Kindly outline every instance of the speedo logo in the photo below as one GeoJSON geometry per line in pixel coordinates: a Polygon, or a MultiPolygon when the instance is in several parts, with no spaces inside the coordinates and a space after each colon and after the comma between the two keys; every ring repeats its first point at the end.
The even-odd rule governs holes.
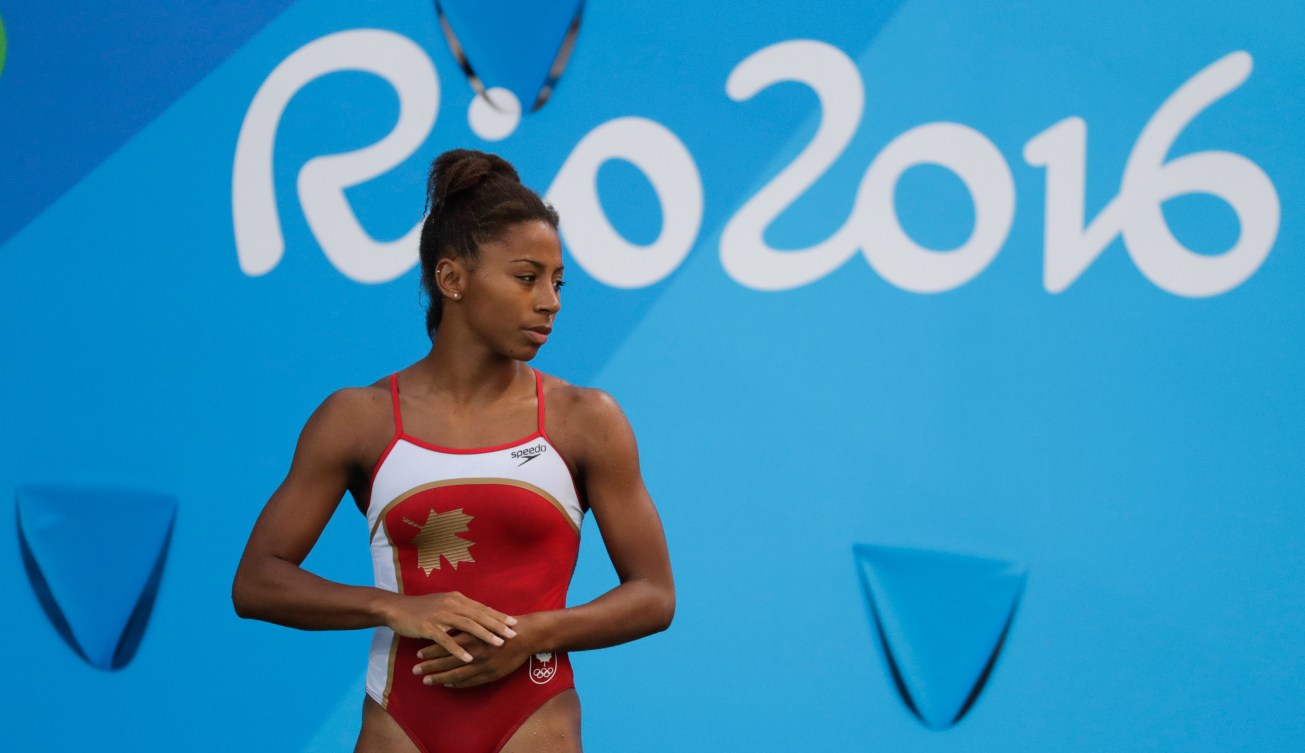
{"type": "Polygon", "coordinates": [[[515,459],[520,457],[521,461],[518,465],[519,467],[547,452],[547,445],[543,443],[512,452],[511,457],[515,459]]]}

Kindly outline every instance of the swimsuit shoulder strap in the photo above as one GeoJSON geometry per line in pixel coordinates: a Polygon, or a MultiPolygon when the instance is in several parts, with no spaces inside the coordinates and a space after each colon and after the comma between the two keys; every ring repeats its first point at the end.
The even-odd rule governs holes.
{"type": "Polygon", "coordinates": [[[396,436],[403,434],[400,408],[398,384],[397,379],[397,373],[393,373],[390,378],[390,387],[396,436]]]}
{"type": "Polygon", "coordinates": [[[532,368],[533,374],[534,372],[537,400],[537,431],[539,435],[547,439],[547,434],[545,428],[545,406],[543,386],[543,375],[537,370],[532,368]]]}

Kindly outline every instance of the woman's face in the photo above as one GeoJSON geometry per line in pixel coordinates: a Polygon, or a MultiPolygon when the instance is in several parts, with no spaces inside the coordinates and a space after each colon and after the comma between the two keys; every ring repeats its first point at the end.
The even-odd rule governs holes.
{"type": "Polygon", "coordinates": [[[547,339],[560,306],[559,292],[562,285],[563,268],[561,243],[555,230],[544,221],[527,221],[511,226],[500,241],[481,244],[477,264],[467,269],[466,280],[458,303],[462,308],[468,325],[499,353],[524,361],[532,359],[547,339]]]}

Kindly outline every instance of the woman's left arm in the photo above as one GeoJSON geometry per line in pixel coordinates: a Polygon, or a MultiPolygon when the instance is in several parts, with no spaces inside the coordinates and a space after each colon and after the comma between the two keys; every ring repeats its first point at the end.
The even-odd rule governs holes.
{"type": "Polygon", "coordinates": [[[575,461],[581,473],[583,489],[620,582],[618,586],[586,604],[549,614],[553,617],[542,626],[547,650],[579,650],[605,647],[633,640],[668,628],[675,611],[675,592],[663,526],[641,475],[637,445],[632,429],[615,400],[599,390],[583,390],[575,405],[580,430],[569,434],[580,447],[575,461]]]}
{"type": "Polygon", "coordinates": [[[582,487],[620,582],[616,587],[586,604],[564,609],[518,615],[517,636],[500,648],[461,635],[458,642],[476,658],[468,665],[436,644],[421,650],[418,657],[429,659],[416,667],[427,683],[467,687],[498,679],[515,669],[533,653],[592,649],[621,644],[668,628],[674,613],[676,594],[662,524],[641,476],[636,440],[626,418],[612,397],[600,391],[567,387],[573,392],[562,424],[550,432],[576,465],[582,487]]]}

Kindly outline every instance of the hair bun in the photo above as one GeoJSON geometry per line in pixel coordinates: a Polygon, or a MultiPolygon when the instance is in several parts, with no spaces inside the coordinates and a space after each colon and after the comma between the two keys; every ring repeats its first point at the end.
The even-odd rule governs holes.
{"type": "Polygon", "coordinates": [[[436,159],[427,186],[427,207],[435,207],[443,205],[459,194],[473,189],[483,181],[494,176],[505,178],[514,183],[521,183],[518,174],[510,163],[496,155],[470,149],[455,149],[444,153],[436,159]]]}

